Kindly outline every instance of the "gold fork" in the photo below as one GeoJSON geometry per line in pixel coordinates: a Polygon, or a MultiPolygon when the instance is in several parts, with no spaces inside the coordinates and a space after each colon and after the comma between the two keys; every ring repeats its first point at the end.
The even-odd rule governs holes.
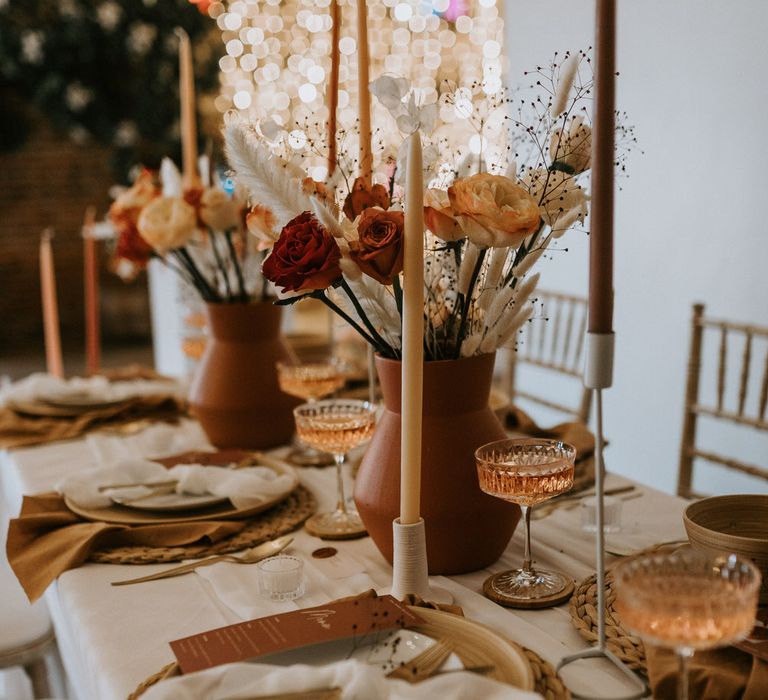
{"type": "Polygon", "coordinates": [[[147,576],[111,582],[113,586],[127,585],[163,579],[188,573],[198,568],[224,561],[241,564],[252,564],[279,553],[292,543],[293,538],[289,536],[284,536],[277,539],[267,542],[245,551],[242,555],[234,555],[226,554],[218,555],[172,568],[147,576]]]}
{"type": "Polygon", "coordinates": [[[401,665],[387,674],[387,678],[393,678],[407,681],[411,683],[417,683],[434,675],[453,651],[453,644],[448,640],[438,640],[437,642],[408,662],[401,665]]]}

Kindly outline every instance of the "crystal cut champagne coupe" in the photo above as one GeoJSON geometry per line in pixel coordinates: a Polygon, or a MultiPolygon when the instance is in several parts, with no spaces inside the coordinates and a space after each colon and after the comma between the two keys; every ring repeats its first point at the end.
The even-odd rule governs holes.
{"type": "Polygon", "coordinates": [[[711,556],[692,550],[683,550],[675,553],[641,555],[621,564],[614,570],[615,606],[624,626],[647,642],[673,649],[678,654],[680,674],[677,697],[681,700],[688,699],[688,661],[695,651],[729,645],[746,637],[755,624],[761,575],[754,564],[735,555],[711,556]]]}
{"type": "Polygon", "coordinates": [[[376,407],[367,401],[336,399],[304,404],[293,410],[299,439],[310,446],[333,454],[337,472],[337,505],[335,511],[317,514],[307,521],[306,528],[311,534],[330,539],[340,539],[363,536],[366,531],[358,513],[347,504],[344,493],[342,467],[347,453],[352,449],[368,441],[373,433],[376,421],[376,407]]]}
{"type": "Polygon", "coordinates": [[[498,602],[513,607],[544,607],[562,602],[555,598],[572,588],[573,582],[561,573],[534,569],[532,563],[530,540],[530,510],[536,504],[568,491],[573,485],[576,448],[562,441],[541,439],[507,439],[483,445],[475,453],[480,489],[490,495],[519,505],[522,509],[525,532],[525,552],[522,568],[506,571],[493,575],[485,582],[484,589],[487,595],[498,602]]]}
{"type": "MultiPolygon", "coordinates": [[[[344,386],[345,379],[344,368],[342,364],[334,360],[299,363],[277,362],[278,380],[280,388],[283,392],[306,401],[311,402],[328,396],[344,386]]],[[[326,453],[300,444],[295,444],[288,457],[290,461],[299,466],[325,466],[334,463],[326,453]]]]}

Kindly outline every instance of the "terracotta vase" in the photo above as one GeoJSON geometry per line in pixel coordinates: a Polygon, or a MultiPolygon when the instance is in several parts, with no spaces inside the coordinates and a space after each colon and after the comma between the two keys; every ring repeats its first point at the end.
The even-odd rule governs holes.
{"type": "MultiPolygon", "coordinates": [[[[479,488],[474,458],[474,451],[484,443],[507,437],[504,428],[488,405],[495,354],[488,354],[455,360],[426,362],[424,366],[421,514],[425,521],[429,570],[430,574],[459,574],[487,567],[501,556],[521,515],[518,507],[485,494],[479,488]]],[[[385,408],[361,464],[356,480],[354,496],[360,514],[372,539],[387,560],[392,562],[392,520],[399,515],[401,400],[401,362],[377,357],[376,362],[385,408]]]]}
{"type": "Polygon", "coordinates": [[[210,337],[190,389],[190,406],[212,444],[222,448],[262,449],[288,443],[294,431],[293,408],[300,402],[279,390],[276,362],[287,358],[288,354],[280,333],[282,309],[268,302],[207,304],[207,314],[210,337]]]}

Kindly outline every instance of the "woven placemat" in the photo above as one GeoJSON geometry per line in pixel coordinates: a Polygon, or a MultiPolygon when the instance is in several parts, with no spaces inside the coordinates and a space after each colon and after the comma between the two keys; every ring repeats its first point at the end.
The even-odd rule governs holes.
{"type": "MultiPolygon", "coordinates": [[[[641,640],[624,629],[614,609],[615,594],[611,572],[606,572],[605,613],[606,644],[609,650],[631,668],[644,674],[646,673],[646,663],[645,650],[641,640]]],[[[578,584],[569,604],[569,610],[572,622],[582,637],[591,643],[597,641],[597,594],[596,575],[593,574],[578,584]]]]}
{"type": "Polygon", "coordinates": [[[314,495],[303,486],[298,486],[286,499],[270,509],[249,520],[243,530],[216,543],[169,547],[131,546],[118,547],[96,551],[89,556],[91,561],[114,564],[135,564],[168,563],[211,555],[224,554],[252,547],[297,529],[305,520],[315,513],[317,505],[314,495]]]}
{"type": "MultiPolygon", "coordinates": [[[[606,646],[632,669],[647,675],[645,648],[640,638],[632,634],[624,628],[614,607],[615,593],[612,573],[607,570],[605,579],[606,587],[605,599],[606,611],[606,646]]],[[[569,604],[569,610],[572,622],[582,637],[591,643],[597,641],[597,595],[596,574],[592,574],[577,585],[569,604]]],[[[659,543],[634,552],[631,556],[638,556],[658,552],[670,552],[681,548],[681,541],[659,543]]]]}
{"type": "Polygon", "coordinates": [[[534,691],[543,696],[545,700],[570,700],[572,695],[558,674],[554,666],[542,658],[535,652],[523,646],[522,648],[532,668],[534,676],[534,691]]]}

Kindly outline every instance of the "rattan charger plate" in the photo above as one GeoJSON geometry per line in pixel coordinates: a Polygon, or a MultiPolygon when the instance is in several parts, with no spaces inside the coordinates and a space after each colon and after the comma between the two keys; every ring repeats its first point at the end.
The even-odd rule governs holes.
{"type": "Polygon", "coordinates": [[[168,563],[207,556],[233,552],[252,547],[295,530],[317,510],[317,501],[308,489],[300,485],[284,500],[250,520],[245,521],[245,526],[241,531],[216,543],[206,544],[196,544],[176,547],[126,546],[100,550],[93,552],[90,557],[90,561],[114,564],[135,564],[168,563]]]}
{"type": "MultiPolygon", "coordinates": [[[[504,640],[491,631],[487,640],[479,646],[492,648],[493,658],[500,661],[503,668],[492,676],[502,682],[509,682],[516,685],[515,681],[523,678],[529,689],[542,695],[545,700],[570,700],[572,696],[553,666],[531,650],[508,640],[504,640]],[[502,648],[505,644],[508,648],[505,652],[502,648]]],[[[443,636],[446,631],[450,634],[467,627],[475,633],[481,635],[485,627],[459,616],[420,606],[415,612],[425,618],[425,625],[423,631],[431,636],[443,636]]],[[[126,700],[137,700],[151,687],[163,680],[179,675],[179,666],[173,662],[166,665],[140,683],[126,700]]],[[[476,662],[479,654],[485,660],[482,649],[477,649],[478,641],[483,641],[483,637],[465,639],[465,645],[457,651],[464,663],[470,664],[476,662]]]]}

